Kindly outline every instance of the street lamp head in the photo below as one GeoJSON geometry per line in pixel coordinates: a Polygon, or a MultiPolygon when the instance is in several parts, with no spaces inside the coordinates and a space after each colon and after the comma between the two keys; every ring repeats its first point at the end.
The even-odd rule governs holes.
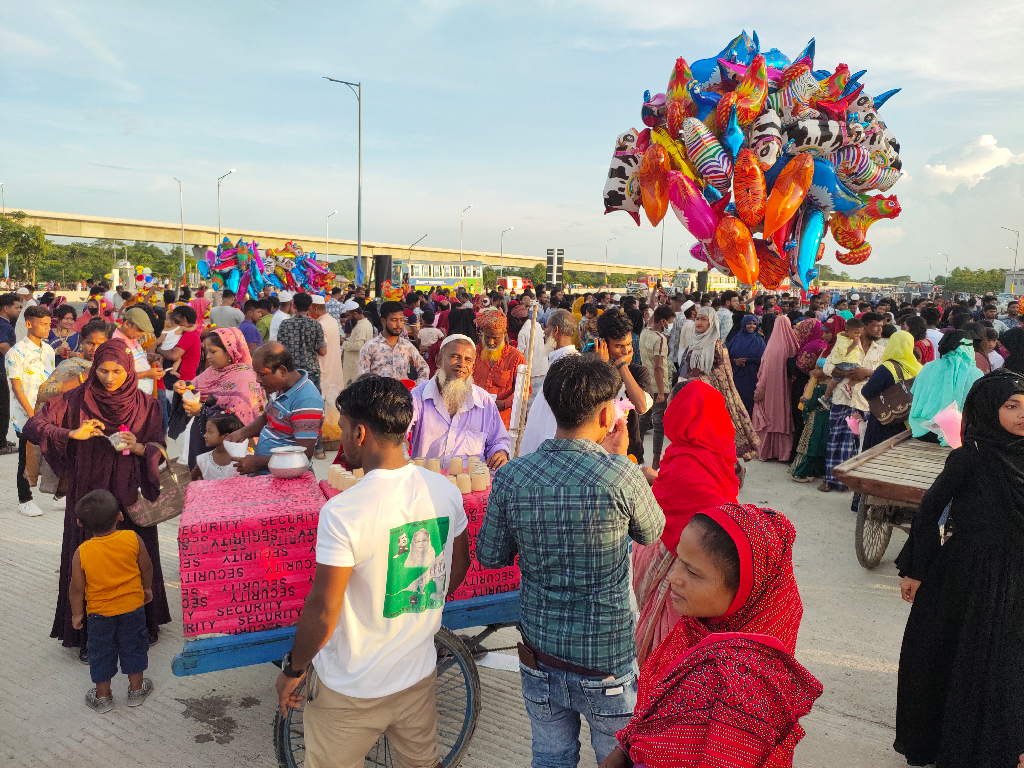
{"type": "Polygon", "coordinates": [[[235,172],[235,169],[230,169],[229,173],[232,174],[235,172]]]}

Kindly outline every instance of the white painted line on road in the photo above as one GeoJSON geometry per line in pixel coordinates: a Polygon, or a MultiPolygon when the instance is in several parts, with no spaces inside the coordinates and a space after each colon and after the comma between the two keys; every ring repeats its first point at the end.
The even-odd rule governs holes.
{"type": "Polygon", "coordinates": [[[519,671],[519,664],[518,657],[509,654],[490,652],[476,662],[478,666],[505,671],[519,671]]]}
{"type": "Polygon", "coordinates": [[[806,662],[818,663],[863,671],[896,674],[899,667],[898,663],[888,662],[873,658],[853,655],[839,654],[813,649],[797,649],[797,658],[801,663],[806,662]]]}

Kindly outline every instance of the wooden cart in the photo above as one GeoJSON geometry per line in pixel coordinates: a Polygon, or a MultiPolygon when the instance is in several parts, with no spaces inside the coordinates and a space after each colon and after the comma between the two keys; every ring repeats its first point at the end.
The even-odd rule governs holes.
{"type": "Polygon", "coordinates": [[[868,570],[878,565],[886,551],[894,526],[908,533],[913,518],[924,495],[942,470],[951,448],[913,439],[908,430],[879,444],[836,467],[834,473],[835,477],[853,490],[861,494],[856,523],[855,545],[858,562],[868,570]]]}

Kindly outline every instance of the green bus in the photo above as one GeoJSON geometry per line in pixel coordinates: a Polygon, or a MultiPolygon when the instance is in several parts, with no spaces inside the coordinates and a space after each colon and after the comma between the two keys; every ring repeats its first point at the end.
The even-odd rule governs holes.
{"type": "Polygon", "coordinates": [[[436,262],[402,259],[395,259],[392,265],[392,287],[404,286],[411,290],[428,290],[433,287],[454,289],[460,287],[472,294],[484,293],[483,280],[483,263],[479,261],[445,262],[436,262]]]}

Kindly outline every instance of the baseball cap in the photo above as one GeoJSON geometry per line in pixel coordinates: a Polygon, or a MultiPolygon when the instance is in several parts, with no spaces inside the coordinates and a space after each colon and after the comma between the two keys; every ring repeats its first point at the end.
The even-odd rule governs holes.
{"type": "Polygon", "coordinates": [[[132,307],[124,314],[124,319],[130,322],[141,330],[146,333],[153,333],[154,329],[149,315],[142,309],[138,307],[132,307]]]}
{"type": "Polygon", "coordinates": [[[325,305],[326,303],[324,296],[317,294],[311,296],[312,304],[325,305]]]}

